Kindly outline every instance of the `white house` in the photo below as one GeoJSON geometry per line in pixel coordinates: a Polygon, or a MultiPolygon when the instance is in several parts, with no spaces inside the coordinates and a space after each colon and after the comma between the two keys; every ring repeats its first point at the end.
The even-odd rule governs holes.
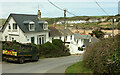
{"type": "Polygon", "coordinates": [[[73,40],[74,42],[74,35],[70,30],[66,28],[67,29],[62,28],[64,29],[57,29],[54,27],[49,27],[50,31],[50,35],[49,40],[51,43],[53,39],[61,39],[65,45],[69,48],[70,48],[70,45],[73,40]]]}
{"type": "Polygon", "coordinates": [[[34,15],[22,14],[10,14],[8,18],[3,27],[2,31],[3,35],[2,34],[3,41],[11,41],[16,40],[17,42],[24,43],[29,43],[42,44],[48,41],[49,41],[49,35],[48,22],[44,21],[42,21],[40,20],[41,16],[40,10],[39,12],[38,10],[38,15],[34,15]]]}
{"type": "Polygon", "coordinates": [[[93,37],[90,35],[86,34],[74,33],[74,41],[71,42],[70,47],[70,53],[73,54],[80,54],[84,53],[86,47],[91,44],[99,41],[96,37],[93,36],[93,37]],[[83,51],[79,50],[79,48],[84,48],[83,51]]]}

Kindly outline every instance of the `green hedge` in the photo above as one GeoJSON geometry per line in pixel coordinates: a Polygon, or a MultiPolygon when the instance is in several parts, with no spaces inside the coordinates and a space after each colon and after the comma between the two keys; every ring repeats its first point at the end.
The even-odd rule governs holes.
{"type": "Polygon", "coordinates": [[[11,42],[9,42],[3,41],[2,44],[2,49],[5,50],[12,50],[21,51],[25,51],[23,52],[31,50],[32,47],[34,47],[30,44],[22,44],[15,41],[11,42]]]}
{"type": "Polygon", "coordinates": [[[40,56],[41,57],[46,57],[44,58],[48,57],[46,58],[51,57],[55,57],[66,56],[70,55],[69,50],[66,46],[64,46],[63,42],[61,40],[55,39],[52,41],[53,43],[48,42],[44,44],[40,45],[30,44],[23,44],[13,41],[15,42],[5,42],[4,40],[3,45],[3,51],[4,49],[9,50],[13,50],[13,49],[17,51],[25,51],[23,52],[31,50],[32,45],[33,46],[35,47],[39,50],[40,56]]]}
{"type": "Polygon", "coordinates": [[[55,39],[51,42],[53,43],[48,42],[44,44],[40,45],[37,45],[38,51],[39,49],[40,57],[48,57],[46,58],[51,57],[55,57],[66,56],[70,55],[69,50],[69,49],[65,47],[62,41],[58,39],[55,39]]]}
{"type": "Polygon", "coordinates": [[[88,47],[87,47],[86,51],[84,55],[83,62],[84,62],[84,66],[90,68],[95,72],[93,73],[120,73],[120,35],[118,35],[113,38],[109,38],[101,41],[97,43],[93,44],[88,47]]]}

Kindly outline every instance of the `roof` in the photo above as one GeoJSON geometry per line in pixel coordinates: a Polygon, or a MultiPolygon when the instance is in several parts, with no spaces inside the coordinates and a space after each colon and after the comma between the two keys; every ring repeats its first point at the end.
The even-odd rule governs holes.
{"type": "Polygon", "coordinates": [[[61,36],[62,35],[57,29],[53,27],[49,27],[50,33],[50,37],[61,36]]]}
{"type": "Polygon", "coordinates": [[[62,36],[73,35],[73,34],[70,29],[58,29],[62,36]]]}
{"type": "Polygon", "coordinates": [[[22,30],[24,32],[37,32],[44,31],[41,24],[40,26],[38,23],[39,22],[44,23],[46,21],[42,21],[38,20],[38,19],[37,15],[21,14],[10,14],[9,18],[10,17],[14,17],[13,18],[17,24],[22,30]],[[24,25],[24,23],[27,23],[31,21],[35,23],[35,31],[29,31],[29,30],[28,26],[24,25]]]}
{"type": "Polygon", "coordinates": [[[57,29],[54,27],[49,27],[50,31],[50,37],[60,36],[64,36],[73,35],[73,33],[68,29],[63,29],[59,28],[61,29],[57,29]]]}
{"type": "Polygon", "coordinates": [[[82,35],[79,33],[74,33],[74,38],[77,39],[90,39],[92,37],[89,35],[82,35]]]}

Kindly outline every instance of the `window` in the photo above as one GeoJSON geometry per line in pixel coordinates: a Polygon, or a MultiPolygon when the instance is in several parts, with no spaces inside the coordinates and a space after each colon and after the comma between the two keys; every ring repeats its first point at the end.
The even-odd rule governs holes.
{"type": "Polygon", "coordinates": [[[60,39],[61,41],[61,36],[60,39]]]}
{"type": "Polygon", "coordinates": [[[11,40],[11,36],[9,36],[9,40],[11,40]]]}
{"type": "Polygon", "coordinates": [[[77,43],[78,45],[78,41],[77,39],[77,43]]]}
{"type": "Polygon", "coordinates": [[[46,40],[45,35],[40,35],[36,38],[38,39],[37,42],[39,44],[44,44],[46,40]]]}
{"type": "Polygon", "coordinates": [[[67,35],[65,39],[67,40],[67,35]]]}
{"type": "Polygon", "coordinates": [[[11,29],[11,27],[9,23],[8,29],[11,29]]]}
{"type": "Polygon", "coordinates": [[[71,41],[72,39],[72,34],[71,36],[71,41]]]}
{"type": "Polygon", "coordinates": [[[34,43],[34,37],[31,37],[31,43],[34,43]]]}
{"type": "Polygon", "coordinates": [[[35,28],[34,24],[29,24],[29,29],[30,31],[34,31],[35,29],[35,28]]]}
{"type": "Polygon", "coordinates": [[[17,24],[15,23],[13,23],[13,29],[17,29],[17,24]]]}
{"type": "Polygon", "coordinates": [[[48,23],[44,23],[43,26],[44,31],[45,30],[48,29],[48,23]]]}
{"type": "Polygon", "coordinates": [[[7,36],[5,36],[5,41],[7,41],[7,36]]]}
{"type": "Polygon", "coordinates": [[[12,41],[14,41],[14,38],[12,36],[12,41]]]}

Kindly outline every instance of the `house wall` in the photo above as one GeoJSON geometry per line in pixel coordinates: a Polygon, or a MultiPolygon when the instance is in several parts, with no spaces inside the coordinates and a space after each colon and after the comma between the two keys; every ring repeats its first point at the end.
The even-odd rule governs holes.
{"type": "Polygon", "coordinates": [[[15,29],[17,30],[13,29],[13,23],[16,23],[12,17],[10,17],[8,21],[8,23],[6,23],[6,26],[3,32],[2,39],[4,42],[5,40],[5,36],[7,36],[7,41],[12,41],[12,39],[13,37],[15,41],[16,40],[18,42],[22,43],[26,43],[27,40],[25,36],[23,31],[20,29],[18,25],[17,24],[17,29],[15,29]],[[11,29],[8,28],[9,26],[10,23],[11,29]]]}
{"type": "MultiPolygon", "coordinates": [[[[56,39],[60,39],[60,38],[61,37],[61,39],[64,43],[64,37],[65,38],[67,37],[65,36],[56,36],[54,37],[49,37],[49,40],[52,44],[52,38],[56,39]]],[[[71,40],[71,35],[68,35],[66,40],[65,41],[66,42],[70,42],[74,40],[74,35],[72,35],[72,39],[71,40]]]]}
{"type": "Polygon", "coordinates": [[[13,23],[16,23],[14,19],[11,17],[10,16],[8,23],[7,23],[5,28],[3,32],[2,39],[3,37],[2,41],[6,41],[5,38],[6,35],[7,37],[7,41],[12,41],[12,38],[14,38],[14,40],[18,41],[16,42],[25,43],[31,43],[31,37],[35,37],[35,44],[37,44],[37,36],[40,35],[45,35],[46,37],[46,41],[45,42],[49,41],[49,36],[48,31],[44,32],[31,32],[25,33],[20,29],[18,25],[17,24],[17,29],[15,29],[17,30],[13,29],[13,23]],[[11,29],[9,29],[9,28],[9,23],[11,27],[11,29]]]}
{"type": "Polygon", "coordinates": [[[34,37],[35,39],[35,44],[39,44],[37,42],[37,37],[40,35],[45,35],[46,37],[44,38],[46,38],[45,42],[49,41],[49,32],[28,32],[30,33],[26,33],[25,35],[27,39],[27,42],[25,43],[31,43],[31,37],[34,37]]]}
{"type": "MultiPolygon", "coordinates": [[[[73,40],[69,46],[70,52],[72,54],[80,54],[84,53],[84,51],[80,51],[79,52],[78,47],[82,47],[84,44],[84,40],[86,39],[75,39],[74,42],[73,40]],[[78,42],[77,43],[77,41],[78,41],[78,42]]],[[[89,42],[91,42],[91,38],[90,37],[89,42]]]]}

